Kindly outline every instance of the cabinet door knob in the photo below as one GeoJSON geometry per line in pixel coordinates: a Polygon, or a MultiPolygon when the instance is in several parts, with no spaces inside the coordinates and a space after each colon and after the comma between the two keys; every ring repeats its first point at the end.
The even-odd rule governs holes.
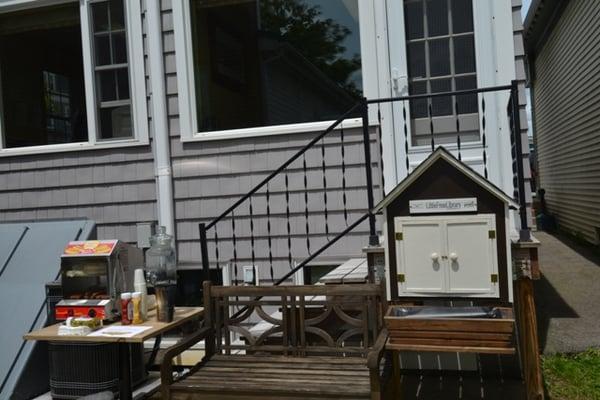
{"type": "Polygon", "coordinates": [[[439,254],[435,252],[433,253],[431,253],[431,257],[432,261],[438,261],[439,257],[439,254]]]}
{"type": "Polygon", "coordinates": [[[449,256],[452,261],[457,261],[458,257],[458,254],[453,252],[449,254],[449,256]]]}

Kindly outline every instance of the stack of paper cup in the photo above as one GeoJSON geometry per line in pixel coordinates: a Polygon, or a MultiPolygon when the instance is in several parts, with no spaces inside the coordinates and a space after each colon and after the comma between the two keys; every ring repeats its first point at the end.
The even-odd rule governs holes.
{"type": "Polygon", "coordinates": [[[144,275],[144,270],[140,268],[139,269],[135,269],[134,274],[134,291],[142,293],[141,304],[141,312],[143,320],[146,321],[147,319],[147,310],[148,312],[147,303],[147,292],[146,281],[144,275]]]}

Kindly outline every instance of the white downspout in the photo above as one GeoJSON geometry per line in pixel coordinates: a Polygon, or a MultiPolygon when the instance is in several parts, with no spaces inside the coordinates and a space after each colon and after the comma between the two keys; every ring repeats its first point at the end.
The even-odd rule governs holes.
{"type": "Polygon", "coordinates": [[[162,35],[160,0],[146,1],[147,34],[148,40],[148,56],[150,75],[150,84],[153,128],[153,149],[157,192],[158,220],[159,224],[166,227],[167,234],[175,235],[174,212],[172,181],[172,172],[170,154],[170,147],[167,114],[162,35]]]}

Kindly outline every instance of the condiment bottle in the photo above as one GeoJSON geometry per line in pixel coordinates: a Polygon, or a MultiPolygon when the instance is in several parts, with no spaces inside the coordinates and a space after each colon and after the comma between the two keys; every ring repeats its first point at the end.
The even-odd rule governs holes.
{"type": "Polygon", "coordinates": [[[141,303],[142,301],[142,293],[140,292],[133,292],[132,294],[133,312],[133,316],[132,323],[135,324],[142,324],[144,321],[142,315],[141,303]]]}
{"type": "Polygon", "coordinates": [[[142,318],[144,321],[148,319],[147,316],[148,305],[147,294],[147,287],[144,275],[144,272],[142,268],[134,270],[134,288],[135,292],[141,292],[141,310],[142,318]]]}
{"type": "Polygon", "coordinates": [[[130,292],[126,292],[121,294],[121,321],[122,325],[127,325],[131,324],[133,316],[133,305],[131,301],[132,296],[130,292]]]}

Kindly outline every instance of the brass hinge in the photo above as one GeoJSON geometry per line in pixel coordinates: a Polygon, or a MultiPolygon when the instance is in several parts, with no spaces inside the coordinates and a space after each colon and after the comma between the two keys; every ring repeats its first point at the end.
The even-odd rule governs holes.
{"type": "Polygon", "coordinates": [[[398,274],[397,277],[397,281],[401,283],[405,282],[405,275],[403,274],[398,274]]]}
{"type": "Polygon", "coordinates": [[[496,231],[494,230],[489,230],[488,233],[489,239],[495,239],[496,237],[496,231]]]}
{"type": "Polygon", "coordinates": [[[403,240],[403,233],[401,232],[396,232],[395,235],[395,239],[399,241],[403,240]]]}
{"type": "Polygon", "coordinates": [[[493,283],[497,283],[498,281],[498,274],[491,274],[491,282],[493,283]]]}

